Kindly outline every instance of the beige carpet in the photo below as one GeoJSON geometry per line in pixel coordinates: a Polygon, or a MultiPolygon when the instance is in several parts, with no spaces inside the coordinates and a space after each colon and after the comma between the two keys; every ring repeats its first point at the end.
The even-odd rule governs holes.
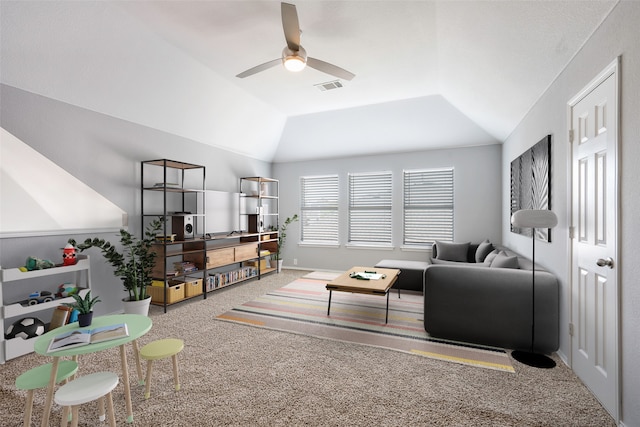
{"type": "MultiPolygon", "coordinates": [[[[114,397],[118,426],[389,426],[614,426],[613,421],[588,391],[563,363],[551,370],[538,370],[511,360],[516,372],[509,373],[454,364],[383,349],[251,327],[212,319],[218,315],[292,281],[309,272],[285,270],[281,273],[211,293],[206,300],[198,299],[172,306],[165,315],[160,307],[152,307],[153,330],[140,340],[142,344],[162,337],[179,337],[185,339],[185,348],[180,354],[181,391],[173,390],[170,360],[159,361],[155,366],[150,400],[143,400],[143,387],[138,385],[132,370],[134,424],[126,424],[122,384],[116,388],[114,397]]],[[[47,361],[46,357],[30,354],[0,365],[0,426],[21,426],[25,394],[14,389],[15,378],[24,371],[47,361]]],[[[85,356],[80,360],[82,373],[104,370],[120,371],[117,349],[85,356]]],[[[98,422],[95,404],[82,407],[80,426],[105,425],[98,422]]],[[[39,425],[44,396],[41,390],[36,393],[33,425],[39,425]]],[[[55,406],[50,425],[59,425],[61,410],[55,406]]]]}

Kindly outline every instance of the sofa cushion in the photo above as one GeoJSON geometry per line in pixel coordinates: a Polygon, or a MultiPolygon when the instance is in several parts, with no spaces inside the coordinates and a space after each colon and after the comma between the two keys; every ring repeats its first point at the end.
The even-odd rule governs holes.
{"type": "Polygon", "coordinates": [[[461,262],[467,262],[467,254],[470,242],[464,243],[452,243],[446,242],[436,241],[437,254],[436,258],[442,260],[461,262]]]}
{"type": "Polygon", "coordinates": [[[511,268],[518,269],[519,265],[517,256],[509,256],[505,251],[500,251],[491,263],[491,268],[511,268]]]}
{"type": "Polygon", "coordinates": [[[492,262],[500,252],[498,249],[495,249],[487,255],[483,263],[486,266],[490,266],[492,262]]]}
{"type": "Polygon", "coordinates": [[[485,259],[494,249],[493,244],[490,243],[488,239],[479,244],[475,254],[475,259],[476,263],[483,263],[485,259]]]}

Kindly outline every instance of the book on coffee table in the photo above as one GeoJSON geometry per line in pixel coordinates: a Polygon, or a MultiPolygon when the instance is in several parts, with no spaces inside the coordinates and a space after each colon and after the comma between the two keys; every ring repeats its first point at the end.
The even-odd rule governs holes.
{"type": "Polygon", "coordinates": [[[362,280],[378,280],[386,277],[386,275],[384,274],[377,273],[374,271],[363,271],[361,272],[357,271],[353,271],[355,272],[350,273],[349,277],[362,280]]]}

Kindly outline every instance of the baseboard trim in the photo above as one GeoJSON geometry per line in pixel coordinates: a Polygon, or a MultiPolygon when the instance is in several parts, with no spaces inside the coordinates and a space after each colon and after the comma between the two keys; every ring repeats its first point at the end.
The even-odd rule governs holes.
{"type": "Polygon", "coordinates": [[[566,354],[565,354],[561,351],[556,351],[557,356],[558,355],[565,365],[571,368],[571,366],[569,362],[569,359],[566,354]]]}

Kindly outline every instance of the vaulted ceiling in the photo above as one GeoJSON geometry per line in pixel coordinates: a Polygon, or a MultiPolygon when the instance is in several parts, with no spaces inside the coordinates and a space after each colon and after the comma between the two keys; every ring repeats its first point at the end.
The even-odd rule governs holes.
{"type": "Polygon", "coordinates": [[[498,143],[506,138],[618,2],[614,1],[296,1],[302,44],[310,56],[339,66],[357,75],[352,81],[340,80],[341,88],[321,92],[317,85],[338,79],[308,67],[296,74],[278,66],[240,80],[236,75],[244,70],[279,57],[285,44],[279,1],[164,1],[88,2],[44,1],[1,1],[2,83],[267,161],[285,161],[410,150],[498,143]]]}

